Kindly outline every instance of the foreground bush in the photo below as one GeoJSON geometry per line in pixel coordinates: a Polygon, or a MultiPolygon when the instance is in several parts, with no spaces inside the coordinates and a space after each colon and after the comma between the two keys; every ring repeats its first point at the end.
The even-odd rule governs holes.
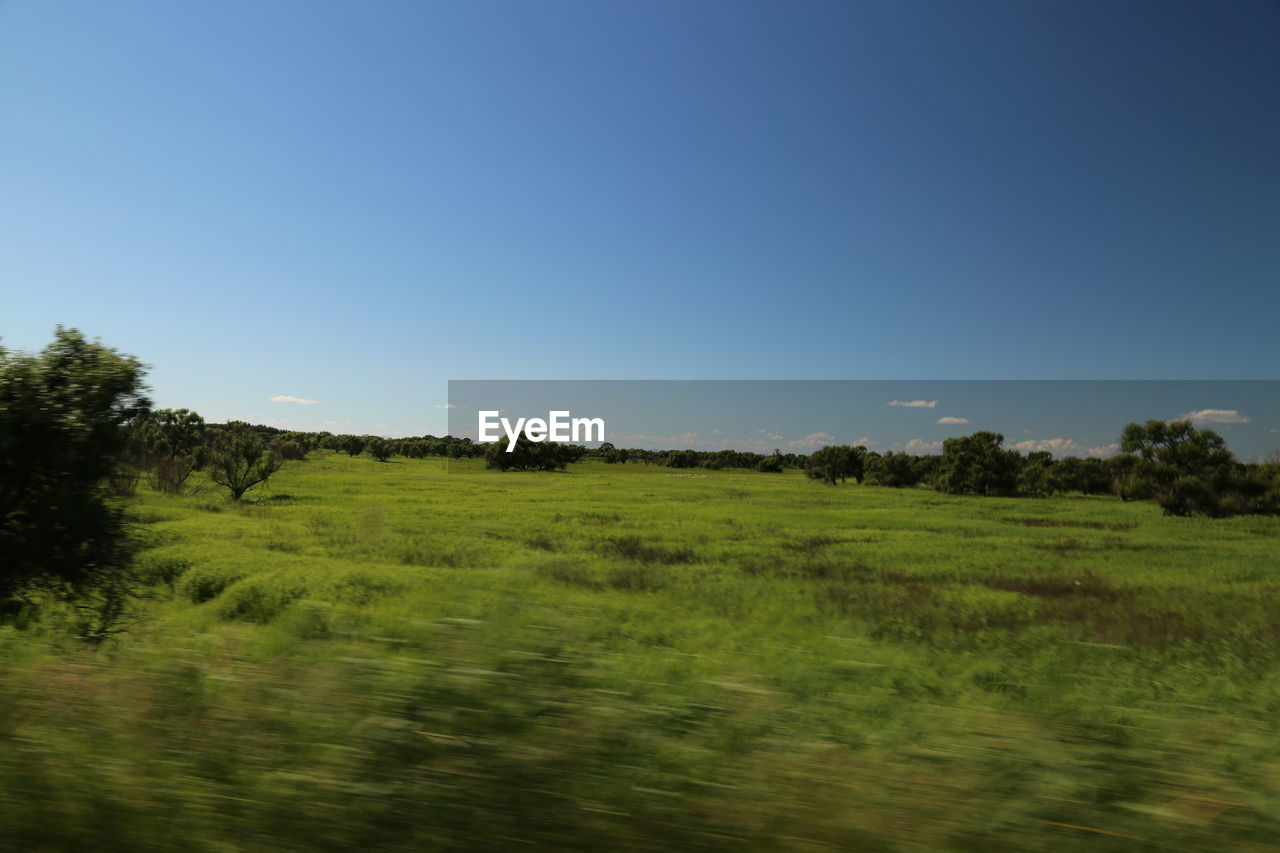
{"type": "Polygon", "coordinates": [[[143,365],[134,358],[88,340],[77,330],[58,328],[53,342],[40,355],[0,352],[0,597],[8,597],[33,581],[78,587],[125,568],[131,556],[121,510],[107,498],[108,481],[117,470],[128,442],[127,424],[146,410],[148,402],[143,393],[143,365]]]}

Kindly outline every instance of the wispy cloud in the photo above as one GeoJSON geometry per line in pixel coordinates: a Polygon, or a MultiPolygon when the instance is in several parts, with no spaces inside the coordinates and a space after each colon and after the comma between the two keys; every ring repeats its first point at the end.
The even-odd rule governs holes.
{"type": "Polygon", "coordinates": [[[459,405],[450,403],[444,404],[436,404],[434,408],[438,408],[450,410],[461,408],[464,408],[459,405]]]}
{"type": "Polygon", "coordinates": [[[681,434],[668,436],[658,436],[646,434],[627,434],[615,436],[610,433],[609,440],[616,445],[622,447],[640,447],[656,449],[697,449],[698,433],[694,432],[686,432],[681,434]]]}
{"type": "MultiPolygon", "coordinates": [[[[784,452],[807,453],[825,446],[836,444],[837,440],[833,434],[826,432],[811,433],[801,438],[789,439],[782,435],[766,430],[756,430],[757,438],[730,438],[722,434],[704,436],[692,431],[676,435],[628,434],[609,433],[605,438],[620,447],[640,447],[660,450],[667,449],[690,449],[711,451],[725,449],[765,453],[778,449],[784,452]]],[[[864,437],[851,443],[869,445],[875,443],[868,437],[864,437]]]]}
{"type": "Polygon", "coordinates": [[[885,405],[892,407],[923,408],[932,409],[939,405],[937,400],[928,401],[924,400],[904,401],[896,400],[892,400],[885,405]]]}
{"type": "Polygon", "coordinates": [[[929,455],[939,453],[942,449],[943,441],[926,441],[922,439],[914,438],[904,444],[896,444],[891,446],[890,449],[913,455],[929,455]]]}
{"type": "Polygon", "coordinates": [[[322,425],[336,425],[338,422],[334,420],[324,420],[322,425]]]}
{"type": "Polygon", "coordinates": [[[1234,424],[1249,423],[1251,419],[1243,415],[1237,410],[1213,409],[1203,409],[1176,416],[1175,420],[1183,420],[1190,421],[1195,424],[1234,424]]]}
{"type": "Polygon", "coordinates": [[[1066,438],[1053,438],[1049,439],[1027,440],[1006,446],[1025,454],[1035,452],[1048,452],[1058,458],[1069,456],[1107,458],[1116,454],[1119,449],[1119,445],[1114,443],[1110,444],[1090,447],[1082,446],[1072,439],[1066,438]]]}
{"type": "Polygon", "coordinates": [[[270,402],[290,403],[302,405],[311,405],[319,403],[319,401],[297,397],[290,395],[277,395],[269,399],[270,402]]]}
{"type": "Polygon", "coordinates": [[[949,416],[945,416],[937,420],[937,424],[968,424],[969,422],[968,418],[949,416]]]}
{"type": "Polygon", "coordinates": [[[788,440],[784,445],[788,450],[801,452],[814,450],[835,443],[835,436],[825,432],[814,432],[800,439],[788,440]]]}

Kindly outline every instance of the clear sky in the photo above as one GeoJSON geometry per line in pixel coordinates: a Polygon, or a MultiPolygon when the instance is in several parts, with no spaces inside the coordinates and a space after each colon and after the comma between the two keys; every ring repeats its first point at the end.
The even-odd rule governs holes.
{"type": "Polygon", "coordinates": [[[1277,378],[1280,267],[1280,5],[1272,2],[746,2],[327,2],[31,2],[0,2],[0,336],[5,347],[40,348],[56,323],[75,326],[154,365],[151,380],[158,404],[302,428],[397,434],[443,433],[447,378],[1277,378]]]}

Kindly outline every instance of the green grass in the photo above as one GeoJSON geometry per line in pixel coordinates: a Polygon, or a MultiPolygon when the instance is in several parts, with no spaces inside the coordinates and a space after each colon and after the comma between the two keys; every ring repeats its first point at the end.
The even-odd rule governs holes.
{"type": "Polygon", "coordinates": [[[153,585],[130,631],[97,652],[80,646],[56,626],[56,609],[29,627],[0,627],[0,847],[25,850],[1043,850],[1272,849],[1280,835],[1280,539],[1280,519],[1166,519],[1155,506],[1101,498],[983,499],[865,487],[827,488],[799,476],[579,464],[563,474],[489,473],[474,461],[375,461],[323,453],[287,468],[249,502],[233,505],[207,487],[185,498],[140,495],[133,512],[150,544],[141,566],[153,585]]]}

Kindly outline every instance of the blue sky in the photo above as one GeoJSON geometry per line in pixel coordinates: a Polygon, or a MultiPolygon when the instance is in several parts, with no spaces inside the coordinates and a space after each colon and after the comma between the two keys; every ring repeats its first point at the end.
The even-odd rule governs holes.
{"type": "Polygon", "coordinates": [[[56,322],[75,326],[149,362],[157,403],[289,426],[393,434],[442,433],[448,378],[1177,378],[1275,378],[1280,259],[1280,6],[1273,3],[780,2],[156,3],[94,3],[0,2],[0,343],[19,350],[42,347],[56,322]]]}

